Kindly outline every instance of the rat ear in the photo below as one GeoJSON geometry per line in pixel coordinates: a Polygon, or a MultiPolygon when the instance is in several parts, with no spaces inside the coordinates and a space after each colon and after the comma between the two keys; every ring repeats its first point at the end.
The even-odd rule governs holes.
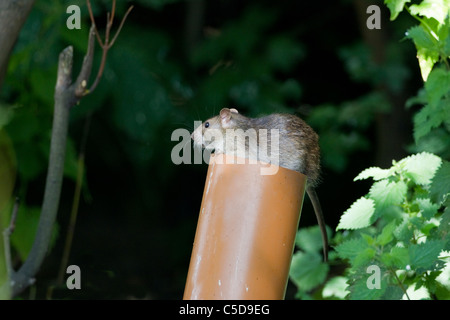
{"type": "Polygon", "coordinates": [[[239,113],[237,109],[233,108],[231,108],[230,111],[234,113],[239,113]]]}
{"type": "Polygon", "coordinates": [[[231,110],[227,108],[223,108],[220,112],[220,115],[222,127],[226,127],[229,126],[231,119],[231,110]]]}

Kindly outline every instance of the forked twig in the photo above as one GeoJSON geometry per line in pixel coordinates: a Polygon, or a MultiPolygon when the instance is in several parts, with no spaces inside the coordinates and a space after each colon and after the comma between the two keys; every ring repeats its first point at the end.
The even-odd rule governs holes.
{"type": "Polygon", "coordinates": [[[96,78],[94,82],[89,89],[84,91],[83,95],[85,95],[92,91],[96,88],[103,73],[105,65],[107,55],[108,51],[113,45],[119,34],[123,26],[126,19],[133,8],[133,6],[129,7],[121,21],[117,31],[114,36],[110,43],[110,34],[114,19],[116,5],[116,1],[114,0],[113,1],[111,12],[107,12],[107,20],[106,25],[105,38],[104,43],[102,40],[98,31],[93,14],[90,2],[90,0],[86,0],[91,21],[97,40],[99,44],[102,49],[102,57],[99,69],[96,78]]]}
{"type": "MultiPolygon", "coordinates": [[[[95,23],[89,1],[87,0],[92,23],[89,36],[88,47],[81,69],[76,81],[72,84],[73,46],[68,46],[59,55],[57,75],[54,98],[55,102],[54,106],[52,130],[50,146],[49,161],[40,218],[33,243],[28,255],[18,271],[14,271],[9,260],[8,265],[9,281],[0,287],[0,294],[6,291],[8,296],[13,297],[21,293],[35,281],[35,276],[39,270],[48,252],[52,232],[58,211],[63,179],[65,156],[71,107],[75,105],[86,95],[92,92],[98,84],[103,72],[107,53],[113,43],[108,41],[115,11],[115,0],[113,4],[112,14],[108,14],[108,19],[105,42],[101,42],[95,23]],[[101,64],[94,84],[87,90],[87,82],[91,73],[94,53],[95,37],[98,39],[103,51],[101,64]]],[[[4,233],[7,256],[9,256],[9,233],[14,229],[16,212],[13,216],[10,226],[4,233]]],[[[122,21],[118,31],[120,30],[126,17],[130,13],[131,7],[122,21]]],[[[13,211],[17,212],[17,205],[13,211]]],[[[113,40],[118,36],[116,34],[113,40]]]]}

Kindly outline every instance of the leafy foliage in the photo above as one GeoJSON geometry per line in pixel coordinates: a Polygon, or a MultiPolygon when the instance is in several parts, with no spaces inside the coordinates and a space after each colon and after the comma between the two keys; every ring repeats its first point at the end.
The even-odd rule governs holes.
{"type": "Polygon", "coordinates": [[[448,163],[443,161],[437,156],[427,153],[422,153],[407,157],[393,164],[390,169],[370,168],[360,173],[354,180],[373,179],[374,182],[367,195],[357,200],[342,216],[337,230],[345,230],[334,237],[335,251],[330,255],[332,264],[342,260],[347,261],[349,265],[342,276],[331,278],[324,284],[324,273],[329,270],[320,264],[320,260],[313,263],[312,253],[303,252],[307,237],[299,235],[311,233],[317,229],[299,231],[297,246],[303,248],[293,261],[291,273],[291,279],[298,285],[301,298],[305,296],[304,292],[313,289],[313,284],[319,285],[323,284],[322,297],[327,298],[374,299],[429,298],[446,299],[450,296],[450,278],[446,276],[450,258],[448,254],[450,247],[450,227],[449,220],[450,210],[448,196],[450,191],[444,195],[432,196],[434,190],[442,186],[442,178],[436,174],[443,168],[448,175],[448,163]],[[371,275],[370,269],[374,266],[380,270],[379,287],[375,288],[368,285],[371,275]],[[308,271],[311,263],[316,267],[315,273],[308,271]],[[421,295],[414,293],[422,287],[421,295]],[[345,279],[347,286],[343,285],[345,279]]]}
{"type": "MultiPolygon", "coordinates": [[[[378,114],[390,112],[389,97],[375,89],[385,85],[394,94],[407,88],[406,81],[412,72],[405,62],[407,42],[389,44],[384,52],[386,61],[381,65],[375,64],[369,49],[340,29],[337,36],[327,28],[318,28],[318,24],[331,27],[333,23],[318,6],[318,15],[308,8],[301,23],[275,3],[254,1],[248,5],[232,4],[233,18],[217,15],[207,16],[197,43],[188,50],[183,47],[185,2],[177,0],[136,0],[136,6],[108,58],[103,79],[95,92],[72,110],[65,171],[67,195],[61,201],[66,208],[71,204],[71,184],[77,169],[77,155],[84,117],[91,113],[94,119],[88,145],[88,176],[100,181],[93,195],[96,205],[83,208],[99,221],[94,232],[86,232],[79,240],[99,244],[102,233],[110,234],[109,224],[120,217],[121,231],[126,230],[130,243],[146,243],[146,252],[151,252],[144,273],[152,275],[151,286],[176,291],[176,285],[161,285],[162,275],[184,284],[185,274],[184,255],[192,249],[188,241],[177,241],[183,232],[188,239],[193,222],[187,218],[197,207],[189,193],[198,179],[179,175],[182,171],[170,162],[170,133],[174,128],[190,126],[190,120],[207,118],[224,106],[236,106],[249,115],[284,111],[300,113],[320,133],[324,167],[344,174],[356,151],[371,150],[373,124],[378,114]],[[314,85],[318,93],[317,105],[308,111],[305,86],[313,81],[315,76],[321,81],[314,85]],[[332,77],[342,65],[357,88],[349,90],[340,82],[346,78],[340,73],[337,84],[332,77]],[[333,60],[335,54],[340,60],[325,72],[315,66],[333,60]],[[316,56],[314,48],[325,50],[316,56]],[[280,24],[280,16],[289,17],[280,24]],[[193,202],[194,210],[185,209],[193,202]],[[151,259],[166,254],[165,259],[151,259]],[[305,46],[309,38],[313,46],[305,46]]],[[[450,170],[448,162],[444,160],[433,177],[435,163],[428,172],[410,158],[404,168],[396,165],[389,169],[371,168],[360,173],[358,180],[372,178],[375,182],[366,194],[347,210],[332,242],[336,250],[330,253],[330,265],[322,262],[320,233],[317,227],[301,229],[296,240],[297,248],[292,265],[291,278],[299,288],[298,297],[335,299],[354,298],[399,298],[403,292],[390,269],[395,269],[404,286],[425,288],[438,297],[448,297],[447,274],[431,263],[441,245],[448,251],[449,243],[444,240],[450,218],[447,210],[450,170]],[[369,275],[364,268],[370,259],[377,259],[383,275],[381,290],[368,291],[364,281],[369,275]],[[405,196],[417,216],[401,220],[405,196]],[[352,265],[344,273],[336,274],[333,267],[344,262],[352,265]],[[425,235],[409,246],[400,246],[421,233],[425,235]],[[417,271],[423,275],[420,279],[410,273],[417,271]],[[428,254],[422,260],[421,255],[426,249],[428,254]],[[299,270],[306,262],[308,269],[299,270]]],[[[40,190],[47,166],[56,64],[60,50],[69,44],[74,46],[76,70],[85,51],[89,20],[84,0],[70,1],[82,8],[82,30],[68,30],[65,25],[67,3],[56,0],[37,1],[22,31],[10,61],[7,79],[2,88],[0,112],[0,173],[8,172],[0,184],[0,228],[7,226],[11,207],[12,188],[21,200],[17,229],[11,240],[19,258],[23,258],[29,249],[39,212],[40,190]]],[[[449,24],[442,10],[448,1],[427,1],[387,0],[394,20],[406,9],[421,23],[408,30],[407,36],[417,48],[422,74],[429,74],[423,89],[408,104],[421,106],[414,120],[416,143],[410,150],[414,152],[428,151],[450,160],[450,147],[446,84],[448,80],[449,24]]],[[[100,260],[116,259],[107,268],[124,261],[129,272],[131,251],[122,243],[112,253],[107,251],[111,243],[109,237],[106,245],[94,254],[100,260]],[[127,253],[118,258],[121,247],[127,253]]],[[[92,1],[94,15],[102,18],[111,1],[92,1]]],[[[209,3],[206,9],[219,12],[228,5],[221,1],[209,3]]],[[[126,1],[118,1],[117,14],[123,13],[128,5],[126,1]]],[[[89,199],[89,185],[93,180],[86,179],[84,192],[85,200],[89,199]]],[[[428,154],[418,158],[436,162],[436,158],[428,154]]],[[[349,6],[348,1],[341,1],[332,8],[349,6]]],[[[133,268],[133,279],[140,277],[133,268]]]]}
{"type": "MultiPolygon", "coordinates": [[[[297,279],[293,280],[299,287],[299,297],[308,297],[311,293],[316,297],[331,299],[450,299],[450,234],[450,163],[444,159],[450,158],[450,63],[450,2],[443,0],[424,0],[417,4],[409,5],[410,0],[384,0],[391,13],[391,20],[395,20],[405,8],[421,24],[411,27],[405,36],[412,40],[417,50],[417,56],[424,84],[418,95],[407,102],[407,108],[417,103],[423,106],[414,117],[414,137],[416,144],[409,150],[422,153],[415,154],[393,163],[392,167],[387,169],[371,167],[362,171],[354,181],[372,178],[373,182],[368,193],[356,201],[341,216],[333,241],[335,251],[330,254],[330,264],[348,263],[343,274],[321,282],[323,275],[315,278],[318,283],[314,289],[297,279]],[[376,287],[372,286],[372,269],[378,270],[376,287]],[[434,152],[444,157],[440,157],[429,152],[434,152]]],[[[376,72],[369,59],[364,63],[351,62],[347,66],[358,81],[377,81],[376,72]]],[[[299,270],[291,270],[291,276],[300,274],[299,270]]],[[[387,82],[388,77],[384,74],[380,78],[387,82]]],[[[294,263],[293,269],[301,267],[294,263]]]]}
{"type": "MultiPolygon", "coordinates": [[[[406,36],[413,41],[417,50],[417,56],[424,84],[424,93],[418,94],[425,96],[424,99],[416,98],[412,100],[425,105],[414,117],[414,137],[418,145],[417,151],[436,151],[427,148],[427,143],[420,143],[421,139],[431,140],[445,146],[445,142],[439,142],[440,138],[448,141],[450,137],[450,15],[450,3],[446,0],[424,0],[420,3],[406,6],[407,1],[401,0],[385,1],[391,13],[391,20],[395,19],[404,8],[421,24],[412,27],[406,32],[406,36]],[[445,138],[440,137],[445,134],[445,138]],[[446,130],[437,130],[442,128],[446,130]]],[[[448,154],[444,154],[445,147],[440,147],[439,153],[448,158],[448,154]]]]}
{"type": "MultiPolygon", "coordinates": [[[[296,237],[296,245],[299,250],[293,255],[290,272],[290,279],[298,286],[297,298],[308,299],[312,298],[307,292],[316,287],[324,282],[329,271],[329,265],[323,262],[323,259],[321,253],[322,243],[320,230],[318,226],[311,227],[299,230],[296,237]]],[[[327,230],[329,235],[331,230],[327,230]]]]}

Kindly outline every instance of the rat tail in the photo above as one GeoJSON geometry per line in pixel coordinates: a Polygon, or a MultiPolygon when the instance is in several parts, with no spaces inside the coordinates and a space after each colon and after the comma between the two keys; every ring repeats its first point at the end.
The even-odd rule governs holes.
{"type": "Polygon", "coordinates": [[[310,186],[308,186],[306,190],[311,201],[314,209],[322,237],[323,247],[324,261],[326,262],[328,259],[328,244],[327,233],[324,219],[320,203],[316,192],[314,188],[310,186]]]}

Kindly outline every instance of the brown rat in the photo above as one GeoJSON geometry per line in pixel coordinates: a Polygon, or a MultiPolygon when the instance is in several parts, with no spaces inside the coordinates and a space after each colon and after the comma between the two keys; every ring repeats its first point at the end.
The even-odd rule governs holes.
{"type": "Polygon", "coordinates": [[[328,257],[328,244],[325,224],[320,204],[315,189],[319,181],[320,163],[320,151],[318,143],[318,136],[311,127],[298,117],[290,114],[273,114],[258,118],[249,118],[242,115],[235,109],[223,108],[219,115],[207,120],[192,133],[194,144],[215,152],[241,156],[273,164],[305,174],[308,178],[306,191],[313,205],[317,220],[322,234],[324,258],[325,262],[328,257]],[[278,136],[272,136],[271,132],[277,132],[278,136]]]}

